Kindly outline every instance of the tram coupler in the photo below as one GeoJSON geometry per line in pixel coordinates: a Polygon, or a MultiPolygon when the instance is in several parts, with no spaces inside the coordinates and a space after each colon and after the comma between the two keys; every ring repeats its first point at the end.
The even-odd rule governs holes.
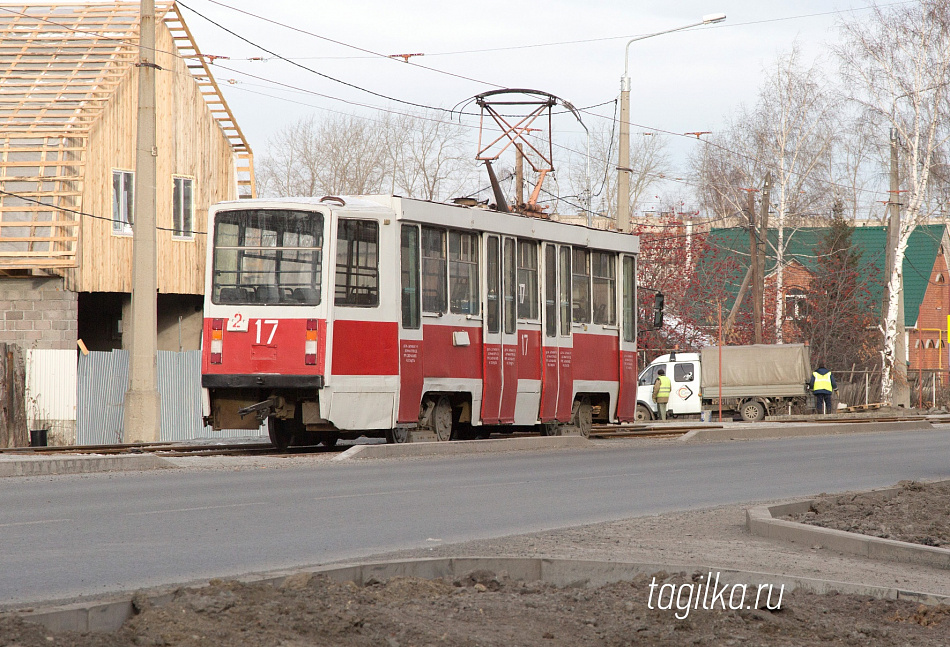
{"type": "Polygon", "coordinates": [[[278,396],[274,396],[264,401],[239,409],[237,412],[242,418],[251,413],[255,413],[259,420],[263,421],[275,412],[279,408],[283,405],[283,399],[278,396]]]}

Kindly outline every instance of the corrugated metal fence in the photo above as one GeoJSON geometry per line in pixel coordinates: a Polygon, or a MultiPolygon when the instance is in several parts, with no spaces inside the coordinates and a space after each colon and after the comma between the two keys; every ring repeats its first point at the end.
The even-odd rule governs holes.
{"type": "MultiPolygon", "coordinates": [[[[128,351],[115,350],[110,352],[93,352],[79,356],[78,383],[77,444],[109,444],[121,442],[124,400],[128,384],[128,351]]],[[[214,430],[202,424],[200,375],[201,371],[200,351],[158,351],[157,364],[158,389],[161,397],[161,441],[177,441],[201,438],[225,438],[264,435],[264,431],[234,430],[214,430]]]]}

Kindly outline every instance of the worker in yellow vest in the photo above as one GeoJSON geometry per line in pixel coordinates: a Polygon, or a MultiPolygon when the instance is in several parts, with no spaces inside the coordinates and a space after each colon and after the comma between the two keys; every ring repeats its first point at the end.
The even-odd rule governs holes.
{"type": "Polygon", "coordinates": [[[667,406],[672,387],[670,378],[666,376],[665,369],[661,368],[657,371],[657,377],[654,384],[653,393],[653,398],[657,405],[661,420],[665,421],[667,414],[667,406]]]}
{"type": "Polygon", "coordinates": [[[833,392],[837,387],[836,381],[828,369],[821,365],[816,371],[814,371],[808,385],[816,396],[816,413],[825,414],[832,412],[832,406],[831,397],[833,392]]]}

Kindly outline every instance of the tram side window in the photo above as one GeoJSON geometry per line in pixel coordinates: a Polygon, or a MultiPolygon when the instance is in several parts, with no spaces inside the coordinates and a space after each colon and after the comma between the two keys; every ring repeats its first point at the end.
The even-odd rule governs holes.
{"type": "Polygon", "coordinates": [[[421,326],[420,309],[419,274],[420,267],[419,260],[419,227],[411,225],[402,225],[401,232],[401,292],[402,324],[405,329],[417,329],[421,326]]]}
{"type": "Polygon", "coordinates": [[[545,335],[548,337],[556,337],[557,333],[557,322],[558,302],[557,283],[556,279],[557,275],[557,266],[556,249],[554,245],[546,244],[544,250],[545,302],[545,335]]]}
{"type": "Polygon", "coordinates": [[[446,232],[442,229],[422,227],[422,311],[428,313],[441,314],[446,312],[447,307],[446,280],[446,232]]]}
{"type": "Polygon", "coordinates": [[[590,307],[591,306],[590,293],[590,255],[587,249],[580,248],[573,248],[572,286],[573,308],[573,323],[591,323],[590,307]]]}
{"type": "Polygon", "coordinates": [[[452,313],[474,315],[479,314],[478,261],[478,242],[476,234],[453,231],[449,233],[449,268],[450,308],[452,313]]]}
{"type": "Polygon", "coordinates": [[[509,237],[504,240],[504,261],[503,266],[504,270],[503,274],[504,278],[504,332],[507,334],[513,334],[516,330],[516,297],[515,293],[516,271],[516,260],[515,241],[509,237]]]}
{"type": "Polygon", "coordinates": [[[539,315],[538,310],[538,251],[537,244],[532,241],[518,241],[518,319],[537,320],[539,315]]]}
{"type": "Polygon", "coordinates": [[[593,323],[603,325],[616,325],[616,289],[615,258],[614,254],[596,251],[591,253],[592,281],[593,323]]]}
{"type": "Polygon", "coordinates": [[[323,215],[318,212],[271,209],[222,211],[216,215],[214,226],[214,254],[212,264],[212,302],[220,304],[253,304],[318,305],[321,301],[323,226],[323,215]]]}
{"type": "Polygon", "coordinates": [[[622,269],[623,273],[622,277],[623,289],[622,301],[623,313],[623,339],[627,342],[633,342],[635,339],[636,319],[635,321],[636,311],[635,304],[636,300],[635,293],[635,271],[634,258],[629,256],[623,256],[622,269]]]}
{"type": "Polygon", "coordinates": [[[571,248],[566,246],[562,246],[559,251],[559,294],[560,308],[559,312],[560,322],[560,334],[563,336],[570,336],[571,332],[571,248]]]}
{"type": "Polygon", "coordinates": [[[499,239],[495,235],[487,238],[486,263],[486,272],[487,276],[486,289],[486,316],[487,332],[496,333],[500,332],[500,302],[499,295],[500,289],[499,262],[500,258],[499,239]]]}
{"type": "Polygon", "coordinates": [[[379,304],[378,243],[378,222],[370,220],[340,219],[338,223],[336,265],[335,306],[348,306],[375,307],[379,304]]]}

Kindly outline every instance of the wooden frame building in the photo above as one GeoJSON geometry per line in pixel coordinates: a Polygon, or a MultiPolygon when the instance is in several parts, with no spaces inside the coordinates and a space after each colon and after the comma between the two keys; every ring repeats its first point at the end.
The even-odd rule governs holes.
{"type": "MultiPolygon", "coordinates": [[[[36,348],[75,348],[77,335],[92,349],[121,348],[121,323],[130,301],[137,100],[139,3],[116,3],[0,5],[0,305],[5,305],[0,341],[36,348]]],[[[253,155],[211,73],[207,57],[202,56],[175,3],[156,4],[157,187],[159,348],[173,350],[198,348],[206,242],[203,222],[209,206],[219,201],[254,196],[253,155]]]]}

